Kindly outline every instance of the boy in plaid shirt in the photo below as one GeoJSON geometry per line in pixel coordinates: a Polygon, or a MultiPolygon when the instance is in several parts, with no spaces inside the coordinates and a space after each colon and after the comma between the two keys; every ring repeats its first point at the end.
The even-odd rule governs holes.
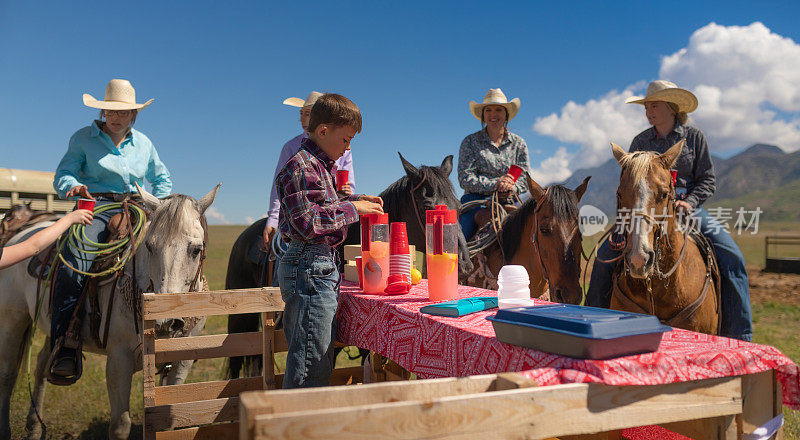
{"type": "Polygon", "coordinates": [[[278,279],[285,306],[283,322],[288,348],[283,389],[329,385],[334,361],[333,348],[336,329],[334,318],[338,305],[340,278],[335,247],[343,242],[347,234],[347,226],[359,220],[359,215],[383,213],[381,197],[354,194],[341,199],[337,195],[332,174],[334,162],[350,148],[350,142],[361,129],[362,120],[358,107],[346,97],[335,94],[324,94],[312,107],[308,129],[309,137],[302,141],[300,150],[287,163],[275,180],[280,202],[279,229],[283,239],[290,245],[279,262],[278,279]]]}

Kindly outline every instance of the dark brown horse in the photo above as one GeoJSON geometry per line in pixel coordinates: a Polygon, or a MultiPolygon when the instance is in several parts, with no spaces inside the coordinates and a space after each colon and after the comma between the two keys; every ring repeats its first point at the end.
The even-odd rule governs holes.
{"type": "Polygon", "coordinates": [[[506,264],[523,265],[530,277],[530,294],[532,298],[541,297],[548,289],[551,300],[579,305],[583,296],[579,280],[581,271],[582,237],[580,232],[578,203],[586,190],[590,177],[586,178],[574,191],[559,185],[554,185],[544,189],[526,174],[528,187],[532,197],[506,217],[499,232],[499,242],[473,255],[473,271],[462,280],[470,285],[497,290],[497,277],[500,267],[506,264]]]}
{"type": "Polygon", "coordinates": [[[613,309],[652,314],[671,326],[712,334],[717,333],[719,305],[711,270],[714,265],[695,243],[703,237],[692,238],[688,227],[679,223],[674,204],[674,190],[669,170],[673,167],[683,147],[683,140],[661,155],[651,152],[626,153],[618,146],[612,143],[613,154],[621,166],[620,183],[617,192],[617,229],[624,227],[625,245],[621,258],[623,262],[615,272],[611,303],[613,309]]]}

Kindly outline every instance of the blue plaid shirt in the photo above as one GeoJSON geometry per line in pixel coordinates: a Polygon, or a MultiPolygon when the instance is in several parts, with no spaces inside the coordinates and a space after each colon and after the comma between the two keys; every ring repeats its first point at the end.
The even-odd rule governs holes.
{"type": "Polygon", "coordinates": [[[338,198],[331,171],[335,163],[313,140],[306,138],[302,140],[300,150],[289,159],[276,178],[276,185],[280,202],[279,231],[286,242],[301,241],[313,244],[324,244],[335,246],[343,242],[347,234],[347,226],[360,220],[353,201],[358,200],[359,195],[354,194],[344,199],[338,198]]]}

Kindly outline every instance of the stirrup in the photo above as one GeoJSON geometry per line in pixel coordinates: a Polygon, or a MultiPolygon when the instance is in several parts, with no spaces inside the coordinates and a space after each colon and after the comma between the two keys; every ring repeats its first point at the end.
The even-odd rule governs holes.
{"type": "Polygon", "coordinates": [[[47,381],[54,385],[61,386],[66,386],[71,385],[78,381],[82,375],[83,366],[82,363],[82,343],[71,338],[68,342],[66,336],[61,336],[55,343],[47,362],[47,369],[45,374],[47,381]],[[75,370],[73,375],[66,376],[58,375],[53,372],[53,368],[57,362],[66,357],[61,355],[61,350],[66,347],[74,350],[73,360],[75,365],[75,370]]]}

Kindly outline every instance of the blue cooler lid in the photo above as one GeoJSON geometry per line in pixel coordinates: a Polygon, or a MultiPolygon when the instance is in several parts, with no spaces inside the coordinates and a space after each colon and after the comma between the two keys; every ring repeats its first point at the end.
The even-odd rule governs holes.
{"type": "Polygon", "coordinates": [[[671,331],[671,327],[661,324],[657,317],[649,315],[583,306],[564,304],[555,304],[550,305],[501,309],[495,316],[486,318],[492,321],[497,321],[568,334],[584,338],[595,339],[609,339],[644,334],[671,331]]]}

